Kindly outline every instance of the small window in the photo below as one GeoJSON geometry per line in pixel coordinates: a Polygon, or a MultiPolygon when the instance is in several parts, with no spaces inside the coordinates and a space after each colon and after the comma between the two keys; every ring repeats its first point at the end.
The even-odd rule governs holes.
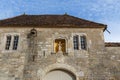
{"type": "Polygon", "coordinates": [[[86,37],[84,36],[80,36],[81,42],[81,49],[84,49],[85,51],[86,47],[86,37]]]}
{"type": "Polygon", "coordinates": [[[17,34],[16,36],[14,36],[13,46],[13,50],[17,50],[19,37],[17,34]]]}
{"type": "Polygon", "coordinates": [[[79,48],[79,36],[77,35],[73,37],[74,49],[74,50],[78,50],[79,48]]]}
{"type": "Polygon", "coordinates": [[[8,50],[10,49],[11,41],[11,35],[7,36],[6,35],[6,40],[7,38],[6,43],[5,49],[8,50]]]}

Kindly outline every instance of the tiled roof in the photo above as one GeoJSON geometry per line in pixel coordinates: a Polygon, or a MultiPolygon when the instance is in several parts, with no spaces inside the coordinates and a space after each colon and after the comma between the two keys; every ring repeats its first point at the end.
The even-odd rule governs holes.
{"type": "Polygon", "coordinates": [[[5,26],[13,26],[11,27],[16,26],[22,26],[20,27],[25,26],[29,26],[27,27],[34,26],[38,26],[40,27],[47,26],[45,27],[49,26],[55,27],[54,26],[60,27],[58,26],[65,28],[63,27],[68,27],[75,28],[73,27],[82,28],[88,27],[91,28],[102,28],[106,29],[106,25],[99,23],[94,22],[82,19],[72,16],[66,14],[62,15],[24,15],[26,14],[18,16],[15,17],[2,20],[0,20],[0,27],[5,26]]]}
{"type": "Polygon", "coordinates": [[[106,42],[105,45],[105,47],[120,47],[120,43],[110,42],[106,42]]]}

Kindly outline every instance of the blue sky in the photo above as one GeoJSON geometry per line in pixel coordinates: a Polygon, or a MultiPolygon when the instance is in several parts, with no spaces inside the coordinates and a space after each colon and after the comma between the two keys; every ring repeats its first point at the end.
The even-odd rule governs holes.
{"type": "Polygon", "coordinates": [[[67,13],[67,14],[75,16],[81,18],[97,22],[105,24],[109,25],[108,26],[108,30],[112,33],[110,34],[106,32],[105,33],[105,41],[112,42],[120,42],[120,36],[119,38],[120,30],[120,0],[0,0],[0,19],[4,19],[20,15],[24,13],[25,12],[27,14],[33,14],[37,15],[42,14],[62,14],[67,13]]]}

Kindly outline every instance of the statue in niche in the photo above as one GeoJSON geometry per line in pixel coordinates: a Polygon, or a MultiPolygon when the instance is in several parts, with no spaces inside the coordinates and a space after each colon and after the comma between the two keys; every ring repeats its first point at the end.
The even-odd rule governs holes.
{"type": "Polygon", "coordinates": [[[63,43],[59,42],[58,47],[58,53],[63,53],[62,50],[62,44],[63,43]]]}
{"type": "Polygon", "coordinates": [[[60,63],[64,63],[64,58],[62,48],[62,43],[60,41],[58,44],[58,48],[57,57],[57,61],[55,62],[60,63]]]}
{"type": "Polygon", "coordinates": [[[59,42],[58,47],[58,51],[62,51],[62,46],[61,42],[59,42]]]}

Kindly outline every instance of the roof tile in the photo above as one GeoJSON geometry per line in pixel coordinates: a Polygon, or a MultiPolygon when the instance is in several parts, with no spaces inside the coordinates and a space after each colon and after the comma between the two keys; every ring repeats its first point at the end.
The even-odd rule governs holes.
{"type": "Polygon", "coordinates": [[[25,26],[39,26],[39,27],[48,25],[48,26],[52,25],[53,26],[62,26],[63,28],[66,27],[71,26],[75,26],[79,28],[89,27],[92,28],[97,28],[101,27],[106,28],[106,25],[99,23],[94,22],[82,19],[72,16],[66,14],[64,15],[24,15],[26,14],[18,16],[15,17],[2,20],[0,20],[0,24],[1,28],[3,26],[13,26],[11,27],[16,26],[22,26],[20,27],[25,26]]]}

